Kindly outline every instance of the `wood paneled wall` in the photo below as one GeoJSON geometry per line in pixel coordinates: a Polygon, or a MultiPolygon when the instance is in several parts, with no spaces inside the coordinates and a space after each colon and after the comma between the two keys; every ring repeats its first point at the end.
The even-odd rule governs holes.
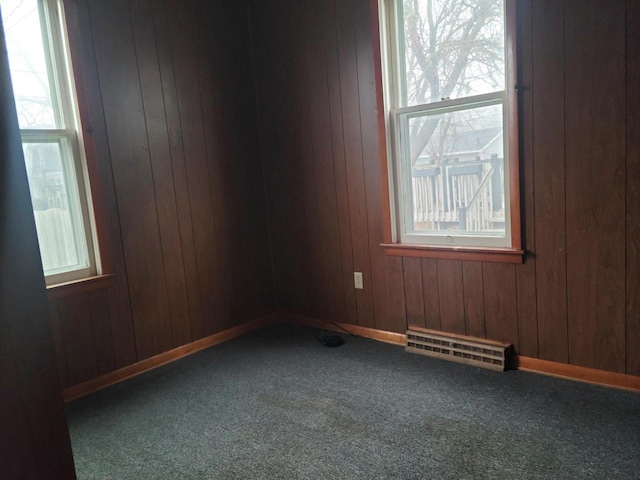
{"type": "Polygon", "coordinates": [[[280,308],[306,315],[402,333],[410,323],[448,331],[513,342],[522,355],[634,375],[640,375],[639,233],[640,225],[639,37],[640,9],[638,0],[520,0],[519,5],[519,79],[523,91],[520,108],[523,236],[528,255],[524,265],[387,257],[382,252],[379,155],[369,5],[371,0],[292,0],[280,2],[278,8],[263,0],[250,2],[270,222],[275,239],[273,246],[277,296],[280,308]],[[353,271],[364,272],[364,290],[353,290],[353,271]]]}
{"type": "Polygon", "coordinates": [[[67,387],[274,311],[274,294],[257,115],[248,12],[244,1],[168,0],[64,0],[75,72],[80,79],[85,140],[95,146],[109,241],[108,250],[116,275],[114,286],[51,301],[51,310],[62,378],[67,387]]]}
{"type": "Polygon", "coordinates": [[[110,259],[117,277],[113,286],[50,302],[64,385],[68,387],[277,309],[401,333],[409,324],[513,342],[522,355],[619,372],[640,375],[640,319],[639,284],[640,184],[638,33],[640,13],[639,0],[520,0],[519,21],[523,235],[528,254],[524,265],[391,257],[382,253],[379,151],[369,0],[283,0],[276,8],[268,1],[142,0],[65,0],[75,73],[81,77],[85,136],[97,153],[110,259]],[[353,289],[353,271],[364,272],[364,290],[353,289]]]}

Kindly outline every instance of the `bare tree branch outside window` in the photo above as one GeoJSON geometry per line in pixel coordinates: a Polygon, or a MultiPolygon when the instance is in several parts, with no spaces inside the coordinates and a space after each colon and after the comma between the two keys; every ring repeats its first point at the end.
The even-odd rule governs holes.
{"type": "MultiPolygon", "coordinates": [[[[504,53],[503,2],[494,0],[402,0],[402,19],[404,30],[404,57],[405,93],[404,104],[408,106],[431,103],[445,99],[465,97],[504,89],[504,53]]],[[[478,123],[471,109],[465,116],[458,115],[455,123],[448,115],[427,117],[413,124],[411,134],[411,161],[414,166],[429,144],[428,155],[436,160],[446,154],[454,145],[448,145],[444,138],[455,138],[456,131],[478,123]],[[442,137],[443,141],[433,141],[434,134],[442,137]]]]}

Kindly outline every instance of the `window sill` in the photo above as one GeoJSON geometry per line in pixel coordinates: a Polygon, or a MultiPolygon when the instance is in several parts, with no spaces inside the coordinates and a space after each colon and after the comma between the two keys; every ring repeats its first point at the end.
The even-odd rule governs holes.
{"type": "Polygon", "coordinates": [[[501,263],[522,264],[524,260],[524,251],[516,249],[498,248],[469,247],[431,246],[411,244],[381,244],[386,255],[395,256],[427,258],[439,259],[477,261],[501,263]]]}
{"type": "Polygon", "coordinates": [[[47,293],[49,300],[55,300],[91,291],[107,289],[115,284],[116,274],[103,274],[69,282],[68,282],[47,286],[47,293]]]}

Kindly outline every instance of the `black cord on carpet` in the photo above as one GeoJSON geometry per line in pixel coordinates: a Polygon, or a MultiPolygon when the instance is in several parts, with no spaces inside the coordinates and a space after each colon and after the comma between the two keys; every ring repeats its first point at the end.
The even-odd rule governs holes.
{"type": "Polygon", "coordinates": [[[337,347],[343,345],[345,341],[341,336],[332,334],[331,335],[325,334],[326,329],[325,328],[326,325],[332,325],[350,335],[354,335],[353,334],[341,326],[333,322],[324,322],[321,328],[320,332],[316,337],[319,342],[323,345],[327,347],[337,347]]]}

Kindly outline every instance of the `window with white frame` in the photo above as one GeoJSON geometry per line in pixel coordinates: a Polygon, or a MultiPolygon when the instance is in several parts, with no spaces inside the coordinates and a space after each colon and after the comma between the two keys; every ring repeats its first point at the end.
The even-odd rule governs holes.
{"type": "Polygon", "coordinates": [[[95,275],[97,269],[86,171],[75,91],[72,76],[61,0],[0,0],[12,80],[32,201],[45,277],[48,285],[71,281],[95,275]]]}
{"type": "Polygon", "coordinates": [[[508,124],[513,104],[509,101],[510,81],[507,47],[507,0],[380,0],[381,44],[388,154],[395,243],[441,246],[512,248],[510,190],[513,186],[510,177],[510,157],[508,124]]]}

